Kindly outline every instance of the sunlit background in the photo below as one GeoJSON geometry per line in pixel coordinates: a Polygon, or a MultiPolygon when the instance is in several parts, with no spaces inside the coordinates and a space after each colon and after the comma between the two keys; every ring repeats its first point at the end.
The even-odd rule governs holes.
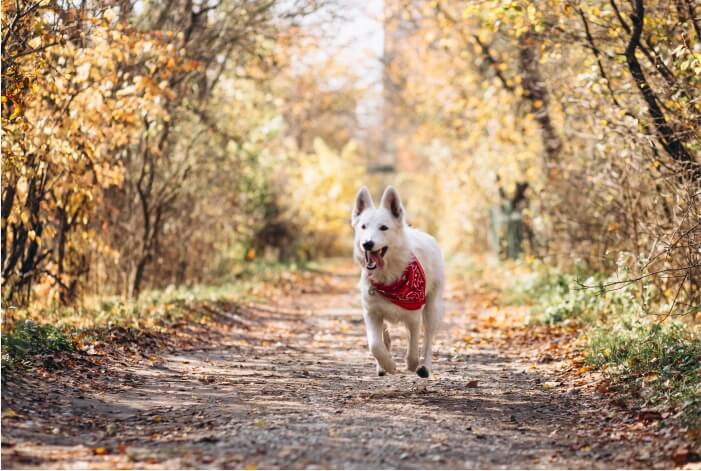
{"type": "Polygon", "coordinates": [[[642,38],[637,40],[629,2],[435,1],[358,2],[347,0],[153,2],[118,0],[105,2],[5,3],[2,15],[7,37],[3,47],[3,298],[19,305],[34,301],[80,302],[87,294],[135,297],[145,289],[221,282],[251,262],[297,263],[350,254],[351,231],[348,220],[354,194],[364,182],[377,197],[386,184],[397,185],[407,207],[410,223],[437,236],[450,265],[478,257],[538,260],[553,266],[638,275],[672,269],[682,277],[656,277],[656,292],[689,312],[698,302],[699,72],[698,5],[647,0],[642,38]]]}

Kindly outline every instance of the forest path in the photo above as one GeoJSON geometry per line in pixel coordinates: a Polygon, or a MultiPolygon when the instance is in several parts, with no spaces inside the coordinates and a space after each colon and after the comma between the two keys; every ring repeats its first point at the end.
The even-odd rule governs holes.
{"type": "MultiPolygon", "coordinates": [[[[80,388],[63,377],[50,382],[34,380],[3,386],[3,408],[10,404],[20,415],[3,423],[3,468],[444,468],[593,468],[669,466],[654,459],[638,435],[620,430],[624,423],[634,424],[626,412],[615,412],[592,388],[580,387],[559,373],[557,359],[543,357],[543,341],[514,342],[499,320],[500,309],[479,293],[449,292],[446,322],[434,355],[434,376],[428,381],[408,372],[378,378],[367,348],[354,276],[347,274],[320,274],[314,286],[264,302],[230,306],[220,314],[230,319],[231,330],[203,347],[177,350],[134,362],[93,372],[91,389],[80,388]],[[42,412],[33,416],[22,414],[22,401],[32,401],[42,412]],[[615,437],[607,428],[618,421],[615,437]]],[[[393,354],[400,361],[406,342],[404,327],[392,326],[393,354]]]]}

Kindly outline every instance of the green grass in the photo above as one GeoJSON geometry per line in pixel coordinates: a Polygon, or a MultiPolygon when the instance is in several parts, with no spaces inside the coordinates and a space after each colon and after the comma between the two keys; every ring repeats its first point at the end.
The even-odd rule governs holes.
{"type": "Polygon", "coordinates": [[[672,419],[693,430],[701,430],[701,326],[671,318],[662,320],[654,313],[665,313],[669,307],[652,289],[644,284],[616,285],[616,290],[604,290],[602,286],[619,278],[597,274],[578,274],[564,273],[552,268],[537,267],[533,272],[515,279],[504,295],[505,302],[531,304],[531,322],[535,324],[558,324],[576,322],[584,325],[581,338],[586,360],[591,365],[605,372],[618,390],[638,400],[641,406],[673,410],[672,419]],[[595,287],[586,290],[582,285],[595,287]]]}
{"type": "Polygon", "coordinates": [[[38,324],[29,320],[24,320],[14,323],[7,333],[2,334],[2,368],[12,367],[18,364],[31,365],[33,356],[54,353],[64,351],[73,351],[74,347],[69,335],[63,330],[47,324],[38,324]]]}
{"type": "Polygon", "coordinates": [[[639,397],[645,404],[671,406],[683,425],[695,430],[701,430],[701,336],[698,330],[680,322],[671,322],[660,324],[627,318],[615,322],[593,326],[588,335],[587,362],[599,368],[607,368],[620,382],[621,390],[639,397]]]}

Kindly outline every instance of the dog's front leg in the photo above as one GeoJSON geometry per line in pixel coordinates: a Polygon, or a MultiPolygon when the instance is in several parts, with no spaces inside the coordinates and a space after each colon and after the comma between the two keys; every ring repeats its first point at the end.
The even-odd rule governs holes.
{"type": "Polygon", "coordinates": [[[419,349],[420,327],[420,317],[417,315],[409,318],[406,322],[406,326],[409,332],[409,337],[408,346],[405,359],[406,361],[407,371],[416,372],[419,361],[419,349]]]}
{"type": "Polygon", "coordinates": [[[416,372],[420,377],[425,378],[429,377],[432,367],[432,346],[434,337],[437,332],[443,313],[443,303],[439,293],[427,297],[427,301],[422,314],[422,321],[424,334],[423,353],[422,365],[418,368],[416,372]]]}
{"type": "Polygon", "coordinates": [[[396,373],[396,366],[384,342],[383,335],[384,328],[382,320],[379,317],[366,312],[364,317],[365,321],[369,347],[370,351],[377,361],[378,365],[378,375],[383,375],[384,372],[391,373],[396,373]]]}

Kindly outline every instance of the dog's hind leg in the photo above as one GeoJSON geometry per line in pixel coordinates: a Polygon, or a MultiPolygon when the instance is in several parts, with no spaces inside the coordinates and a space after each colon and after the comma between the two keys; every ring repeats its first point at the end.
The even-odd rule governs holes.
{"type": "Polygon", "coordinates": [[[420,377],[425,378],[429,377],[432,367],[432,346],[434,338],[439,328],[443,313],[444,308],[441,293],[439,290],[438,292],[426,298],[428,299],[422,313],[422,320],[424,336],[423,351],[423,356],[421,364],[416,372],[420,377]]]}
{"type": "Polygon", "coordinates": [[[377,373],[381,376],[387,373],[396,373],[396,366],[389,351],[388,346],[385,342],[389,343],[389,333],[385,338],[386,327],[381,320],[370,314],[366,313],[365,318],[369,349],[377,361],[377,373]]]}

